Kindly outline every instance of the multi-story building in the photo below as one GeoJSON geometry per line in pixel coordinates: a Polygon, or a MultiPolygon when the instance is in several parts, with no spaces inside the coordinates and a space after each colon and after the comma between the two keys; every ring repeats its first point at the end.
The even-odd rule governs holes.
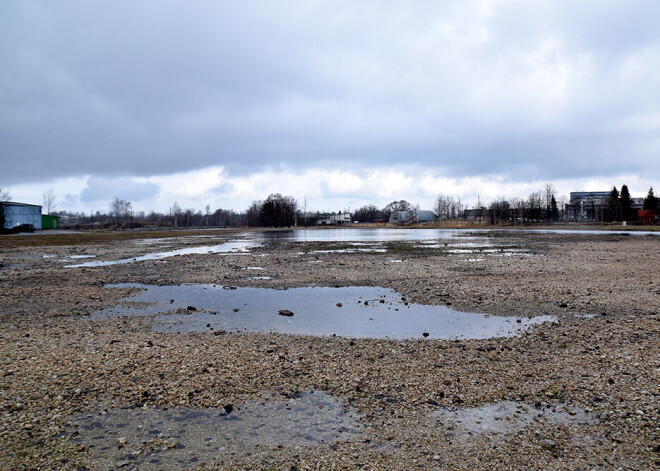
{"type": "Polygon", "coordinates": [[[608,203],[610,195],[610,191],[598,191],[594,192],[570,192],[570,201],[565,208],[565,220],[573,222],[590,222],[603,220],[608,207],[608,203]]]}
{"type": "MultiPolygon", "coordinates": [[[[607,213],[612,210],[610,203],[610,197],[611,191],[598,191],[594,192],[570,192],[570,201],[565,207],[564,220],[571,222],[597,222],[621,218],[620,214],[614,215],[607,213]]],[[[634,214],[643,207],[644,198],[631,198],[631,208],[634,214]]]]}

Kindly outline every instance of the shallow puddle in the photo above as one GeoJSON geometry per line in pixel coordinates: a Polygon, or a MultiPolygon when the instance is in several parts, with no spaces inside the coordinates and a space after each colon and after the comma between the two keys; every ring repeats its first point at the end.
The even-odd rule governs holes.
{"type": "Polygon", "coordinates": [[[456,311],[444,306],[422,305],[410,303],[399,294],[389,289],[370,287],[311,287],[287,289],[241,288],[206,285],[155,286],[147,285],[109,285],[108,287],[139,287],[144,291],[123,300],[124,304],[95,314],[94,318],[105,318],[109,316],[159,314],[154,317],[154,330],[174,332],[196,332],[210,330],[269,332],[310,335],[400,339],[426,337],[441,339],[478,339],[511,336],[535,324],[553,320],[552,316],[539,316],[530,318],[502,317],[456,311]],[[293,315],[278,315],[281,310],[290,311],[293,315]]]}
{"type": "Polygon", "coordinates": [[[168,469],[190,469],[205,463],[214,463],[233,454],[244,454],[259,451],[260,447],[275,445],[292,446],[322,446],[326,444],[349,440],[359,432],[358,415],[345,409],[340,400],[322,392],[315,391],[284,397],[268,393],[261,398],[238,406],[229,405],[219,408],[194,409],[190,408],[155,409],[147,408],[110,409],[106,412],[83,415],[72,420],[71,440],[86,446],[98,469],[113,469],[117,468],[153,470],[168,469]]]}
{"type": "Polygon", "coordinates": [[[485,433],[498,434],[509,434],[517,432],[535,423],[570,424],[592,424],[598,422],[597,416],[578,407],[571,407],[561,404],[552,406],[548,405],[536,407],[523,403],[511,401],[503,401],[492,404],[487,404],[481,407],[450,410],[441,410],[436,413],[441,422],[446,425],[455,426],[459,436],[463,434],[481,434],[485,433]]]}
{"type": "Polygon", "coordinates": [[[156,260],[177,256],[193,254],[239,253],[247,253],[249,248],[259,246],[258,242],[247,240],[245,241],[234,241],[216,245],[195,247],[168,251],[164,252],[153,253],[137,257],[108,261],[96,261],[64,266],[67,268],[92,267],[99,267],[120,264],[132,263],[141,261],[156,260]]]}

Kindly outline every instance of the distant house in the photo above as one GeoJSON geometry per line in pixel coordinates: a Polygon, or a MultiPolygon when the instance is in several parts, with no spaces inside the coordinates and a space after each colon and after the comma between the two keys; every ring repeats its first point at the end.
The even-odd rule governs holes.
{"type": "Polygon", "coordinates": [[[317,220],[317,225],[338,225],[347,224],[351,223],[351,215],[347,212],[343,213],[324,213],[320,214],[317,220]]]}
{"type": "Polygon", "coordinates": [[[487,223],[487,209],[483,207],[480,208],[470,209],[466,209],[463,213],[463,218],[467,221],[474,223],[487,223]]]}
{"type": "Polygon", "coordinates": [[[408,210],[406,211],[395,211],[390,214],[389,222],[397,224],[407,224],[423,222],[429,222],[438,219],[434,212],[425,210],[408,210]]]}
{"type": "Polygon", "coordinates": [[[42,229],[42,222],[41,207],[42,206],[16,202],[5,202],[0,204],[4,212],[4,229],[12,229],[17,226],[24,224],[29,224],[33,225],[35,229],[42,229]]]}

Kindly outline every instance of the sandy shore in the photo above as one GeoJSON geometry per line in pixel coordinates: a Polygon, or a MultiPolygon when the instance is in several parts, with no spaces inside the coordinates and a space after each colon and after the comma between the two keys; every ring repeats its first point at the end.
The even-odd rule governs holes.
{"type": "MultiPolygon", "coordinates": [[[[195,254],[98,267],[64,268],[79,263],[138,257],[152,253],[219,243],[246,235],[239,232],[213,231],[181,233],[88,237],[73,234],[0,239],[0,359],[0,406],[2,410],[0,461],[4,469],[162,469],[170,456],[183,457],[176,467],[208,469],[652,469],[660,467],[660,236],[647,236],[496,233],[435,245],[416,242],[367,243],[267,241],[242,253],[195,254]],[[87,316],[115,305],[138,288],[103,288],[110,283],[174,284],[196,283],[244,287],[285,288],[308,286],[376,286],[394,289],[412,303],[445,305],[461,311],[520,316],[553,315],[558,321],[534,326],[520,336],[479,340],[391,340],[208,331],[182,335],[151,331],[152,317],[125,317],[94,321],[87,316]],[[191,441],[185,448],[165,430],[136,442],[119,429],[101,431],[113,447],[113,459],[100,460],[100,444],[78,423],[84,415],[113,416],[118,411],[134,411],[219,410],[231,404],[235,415],[255,407],[255,400],[287,406],[306,390],[331,395],[353,418],[351,432],[333,439],[298,441],[285,429],[267,440],[228,440],[212,454],[202,454],[191,441]],[[491,417],[469,416],[468,411],[506,401],[519,409],[498,421],[509,425],[488,430],[491,417]],[[466,423],[483,424],[484,433],[466,423]],[[527,421],[526,410],[536,415],[527,421]]],[[[268,408],[264,423],[289,421],[268,408]]]]}

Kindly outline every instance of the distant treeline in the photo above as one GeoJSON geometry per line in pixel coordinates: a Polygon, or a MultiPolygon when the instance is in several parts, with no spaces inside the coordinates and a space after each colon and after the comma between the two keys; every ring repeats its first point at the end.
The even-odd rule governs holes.
{"type": "MultiPolygon", "coordinates": [[[[229,209],[217,209],[212,211],[208,204],[203,210],[183,209],[175,202],[166,213],[134,211],[130,201],[115,197],[107,212],[97,211],[89,214],[63,211],[55,213],[61,217],[60,225],[83,227],[136,228],[147,226],[178,227],[288,227],[296,225],[313,225],[334,215],[343,213],[325,213],[308,211],[305,199],[302,208],[294,197],[273,193],[264,200],[254,201],[246,210],[239,212],[229,209]]],[[[510,199],[498,197],[486,205],[478,204],[471,208],[461,203],[460,198],[444,195],[438,196],[432,209],[439,220],[467,220],[488,224],[547,222],[566,220],[565,208],[571,208],[569,200],[564,196],[558,198],[552,185],[547,184],[542,191],[533,192],[526,198],[517,197],[510,199]]],[[[421,209],[404,200],[395,200],[381,208],[373,204],[368,204],[350,212],[350,221],[362,223],[387,222],[393,212],[421,209]]],[[[601,207],[600,221],[634,220],[630,195],[625,184],[619,193],[615,187],[601,207]]],[[[651,187],[643,203],[644,209],[658,210],[658,200],[651,187]]]]}

